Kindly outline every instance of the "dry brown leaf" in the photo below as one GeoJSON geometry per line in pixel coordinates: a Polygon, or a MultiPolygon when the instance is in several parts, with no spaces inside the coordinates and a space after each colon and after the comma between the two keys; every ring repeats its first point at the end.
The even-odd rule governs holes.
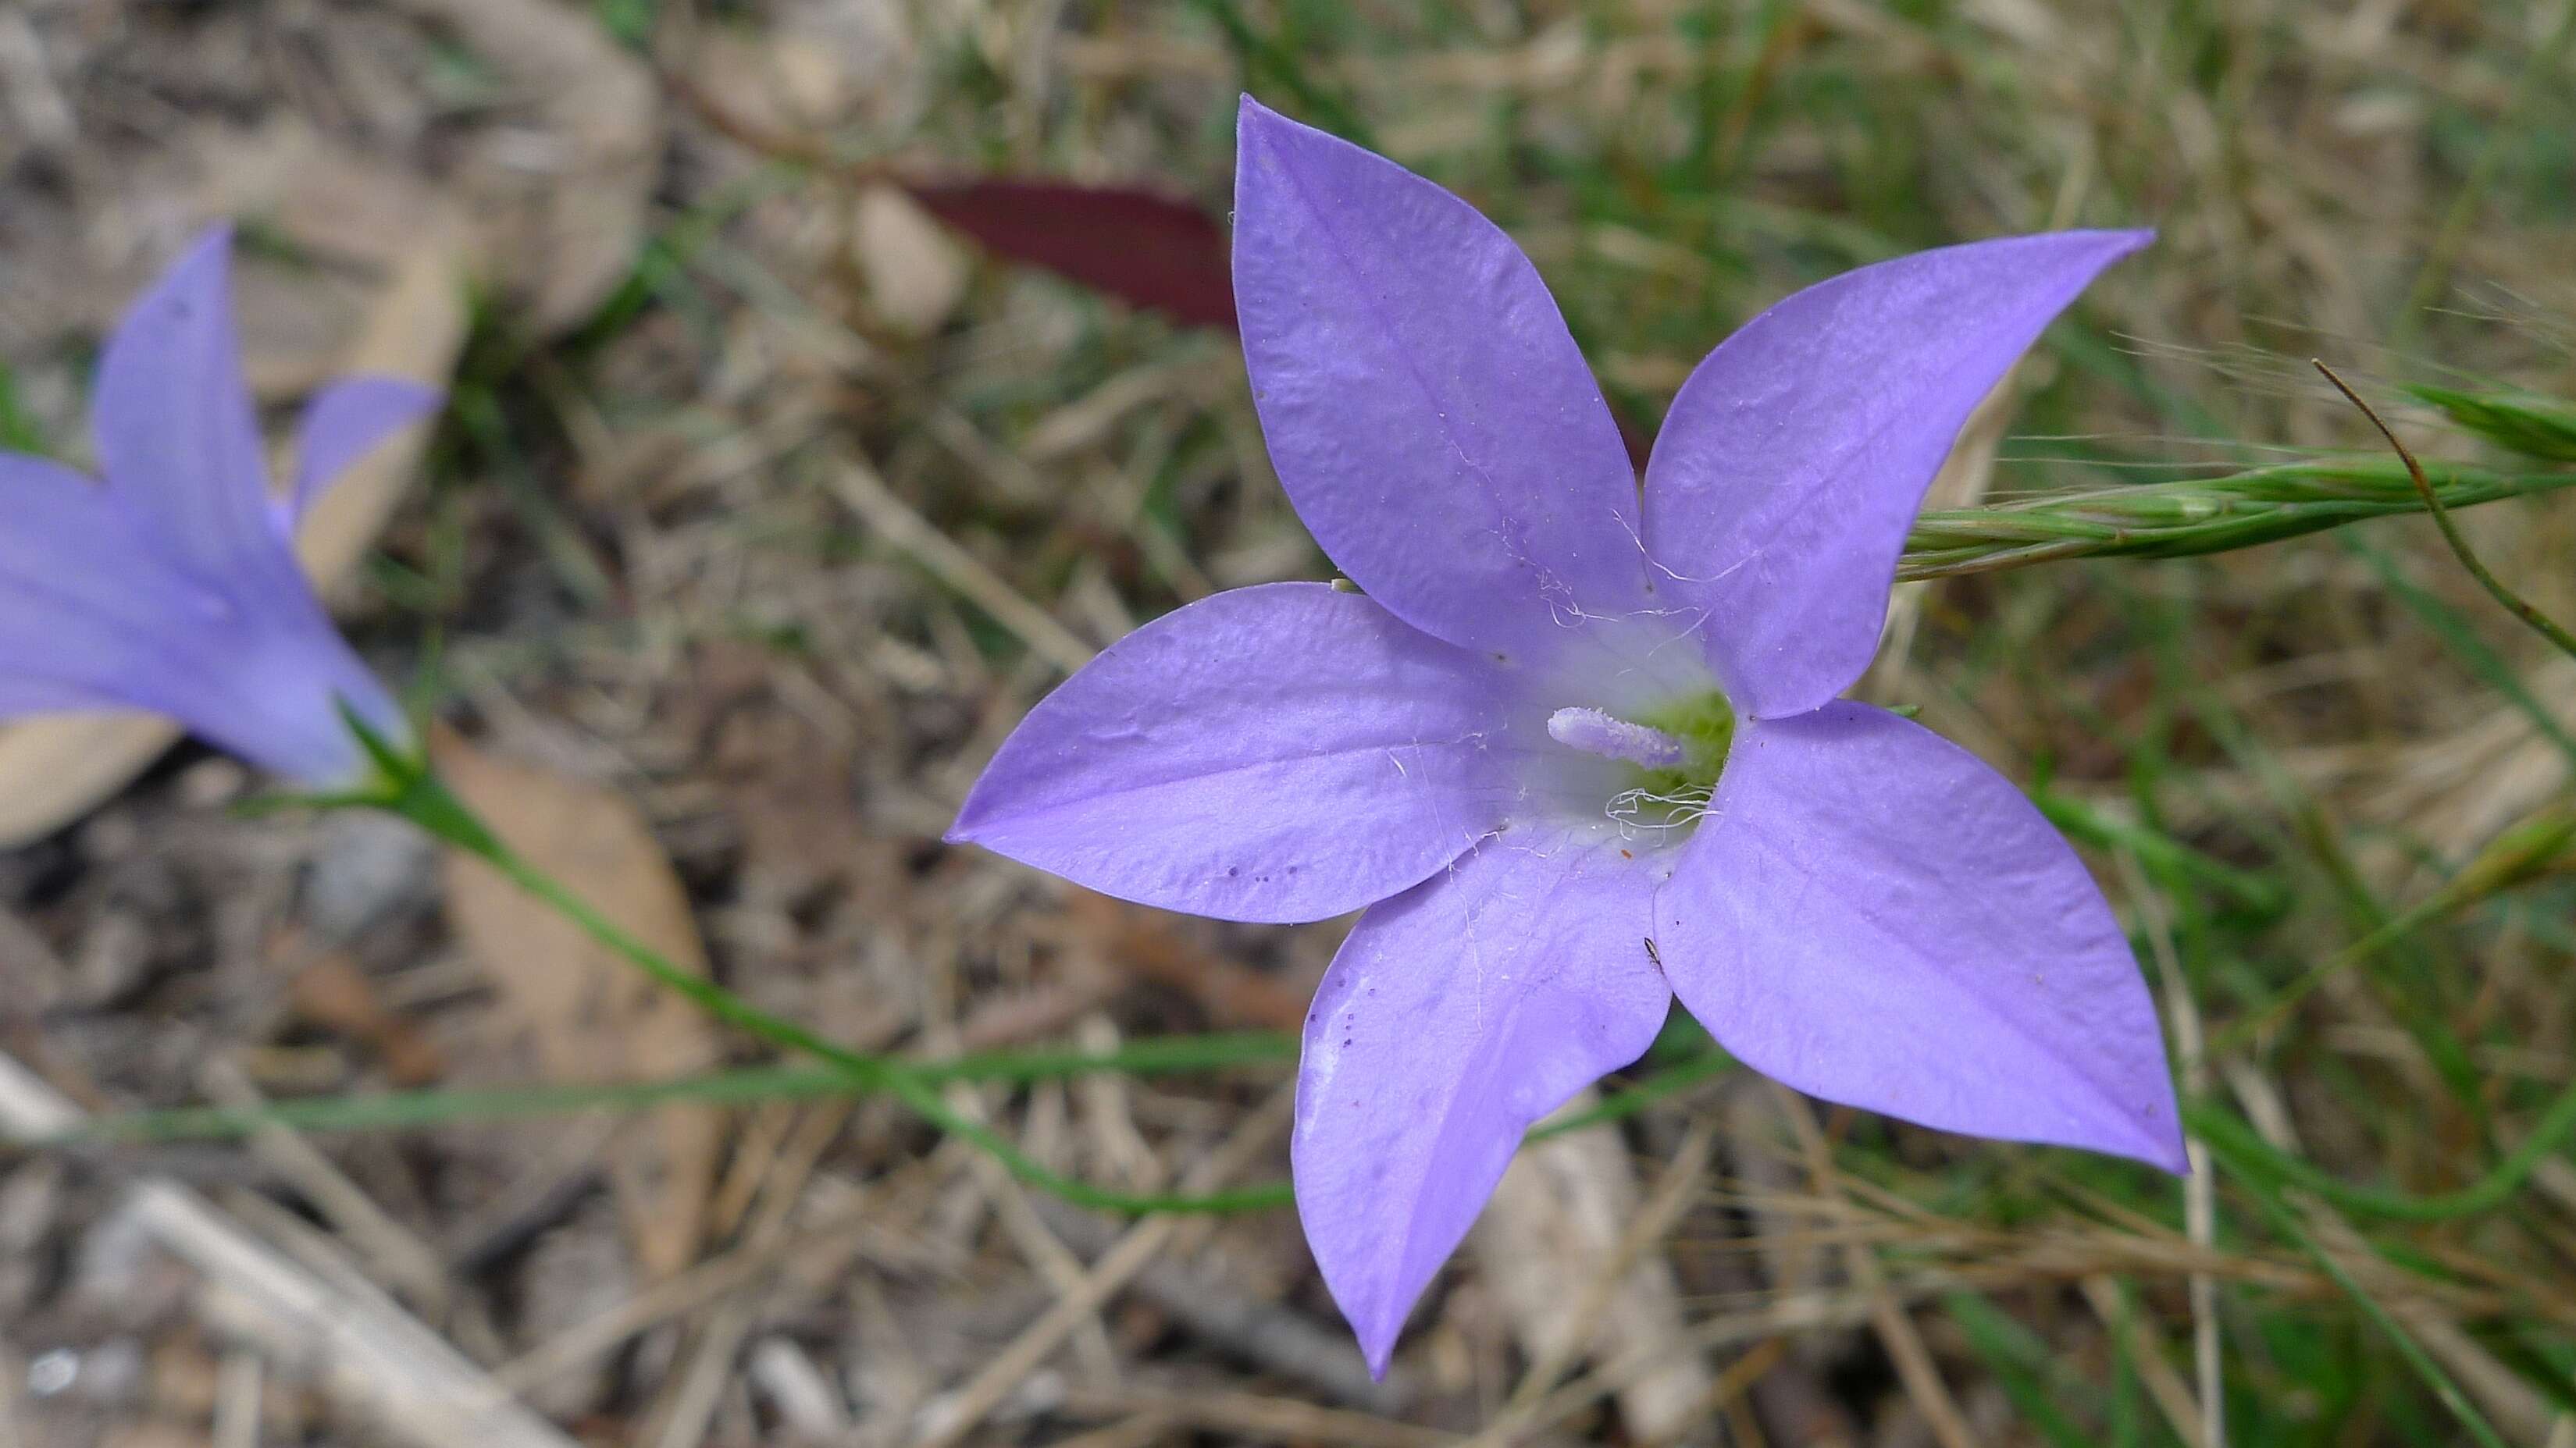
{"type": "MultiPolygon", "coordinates": [[[[299,141],[294,165],[208,162],[207,214],[250,212],[271,215],[284,233],[380,279],[334,372],[372,371],[445,385],[463,342],[465,323],[462,238],[450,215],[407,178],[299,141]],[[341,219],[361,210],[399,214],[405,223],[375,231],[376,250],[353,249],[341,219]]],[[[160,717],[119,713],[41,717],[0,727],[0,849],[56,831],[120,789],[178,738],[179,728],[160,717]]],[[[414,472],[427,429],[416,427],[351,468],[318,503],[297,540],[297,553],[325,595],[334,592],[378,535],[414,472]]],[[[262,135],[255,144],[273,150],[281,145],[276,135],[262,135]]]]}
{"type": "MultiPolygon", "coordinates": [[[[515,1024],[528,1032],[548,1078],[569,1083],[664,1077],[706,1070],[719,1056],[713,1025],[700,1012],[591,941],[578,927],[477,860],[451,854],[446,872],[447,908],[452,927],[489,974],[515,1024]]],[[[705,975],[706,957],[681,883],[637,808],[616,792],[480,753],[450,735],[433,740],[433,759],[452,789],[514,849],[602,913],[686,970],[705,975]]],[[[622,1138],[610,1174],[638,1263],[649,1280],[662,1279],[689,1265],[698,1252],[721,1144],[721,1116],[707,1107],[664,1107],[622,1138]]]]}

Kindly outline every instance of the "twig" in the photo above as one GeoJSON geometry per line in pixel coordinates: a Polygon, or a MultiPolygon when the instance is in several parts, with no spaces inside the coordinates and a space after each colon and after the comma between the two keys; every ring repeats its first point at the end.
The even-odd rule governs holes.
{"type": "Polygon", "coordinates": [[[2498,580],[2470,548],[2415,457],[2380,416],[2325,362],[2312,358],[2312,365],[2374,425],[2401,459],[2418,494],[2457,559],[2494,599],[2571,659],[2576,659],[2576,637],[2498,580]]]}
{"type": "MultiPolygon", "coordinates": [[[[1694,1126],[1647,1198],[1601,1262],[1574,1264],[1586,1269],[1582,1290],[1564,1314],[1556,1335],[1536,1355],[1500,1414],[1471,1441],[1471,1448],[1499,1448],[1516,1441],[1536,1422],[1535,1411],[1587,1347],[1592,1345],[1608,1311],[1626,1292],[1638,1261],[1663,1238],[1697,1198],[1714,1148],[1715,1124],[1704,1121],[1694,1126]]],[[[1662,1432],[1670,1423],[1643,1424],[1628,1422],[1631,1432],[1662,1432]]],[[[1535,1169],[1536,1162],[1516,1164],[1518,1170],[1535,1169]]],[[[1635,1405],[1623,1402],[1623,1416],[1635,1405]]],[[[1696,1380],[1683,1392],[1696,1391],[1696,1380]]]]}
{"type": "MultiPolygon", "coordinates": [[[[1846,1290],[1807,1290],[1781,1295],[1760,1308],[1714,1316],[1692,1326],[1687,1339],[1703,1351],[1780,1339],[1802,1333],[1852,1329],[1869,1323],[1883,1294],[1846,1290]]],[[[1532,1416],[1539,1422],[1561,1421],[1644,1375],[1658,1370],[1668,1359],[1670,1344],[1639,1344],[1554,1392],[1532,1416]]],[[[1957,1285],[1925,1283],[1890,1289],[1903,1301],[1934,1296],[1957,1285]]]]}
{"type": "Polygon", "coordinates": [[[2123,1300],[2115,1279],[2098,1274],[2083,1278],[2079,1288],[2107,1329],[2122,1339],[2125,1352],[2136,1365],[2148,1391],[2186,1448],[2208,1448],[2199,1408],[2189,1387],[2183,1383],[2164,1356],[2163,1345],[2148,1324],[2123,1300]]]}
{"type": "Polygon", "coordinates": [[[705,1440],[707,1427],[721,1404],[723,1391],[755,1321],[755,1307],[746,1298],[739,1296],[720,1302],[697,1338],[651,1442],[658,1448],[692,1448],[705,1440]]]}
{"type": "MultiPolygon", "coordinates": [[[[1130,1289],[1208,1346],[1331,1399],[1383,1415],[1398,1412],[1416,1396],[1412,1380],[1399,1364],[1383,1381],[1371,1380],[1345,1329],[1326,1327],[1288,1305],[1243,1290],[1243,1276],[1213,1247],[1189,1264],[1170,1259],[1153,1262],[1137,1274],[1130,1289]]],[[[1113,1247],[1118,1231],[1111,1221],[1041,1197],[1032,1203],[1042,1217],[1077,1250],[1097,1258],[1113,1247]]]]}
{"type": "MultiPolygon", "coordinates": [[[[372,1421],[391,1438],[432,1448],[471,1442],[478,1448],[572,1448],[571,1440],[524,1408],[442,1338],[365,1284],[337,1282],[290,1261],[190,1190],[157,1177],[133,1186],[122,1210],[167,1249],[205,1275],[225,1299],[255,1314],[243,1322],[279,1360],[307,1367],[335,1401],[372,1421]]],[[[19,1139],[60,1133],[79,1124],[80,1113],[71,1103],[6,1055],[0,1055],[0,1132],[19,1139]]]]}
{"type": "MultiPolygon", "coordinates": [[[[913,1448],[950,1448],[966,1439],[1022,1379],[1037,1367],[1119,1290],[1165,1253],[1180,1255],[1184,1225],[1194,1238],[1210,1228],[1205,1218],[1192,1221],[1160,1214],[1139,1221],[1093,1266],[1080,1291],[1066,1294],[949,1399],[934,1406],[913,1448]]],[[[1275,1131],[1285,1123],[1292,1096],[1282,1089],[1231,1138],[1183,1178],[1185,1192],[1211,1192],[1271,1144],[1275,1131]]]]}
{"type": "MultiPolygon", "coordinates": [[[[1004,1229],[1031,1268],[1061,1296],[1083,1292],[1087,1268],[1036,1209],[1030,1194],[997,1160],[980,1154],[972,1163],[974,1176],[1004,1229]]],[[[1096,1310],[1074,1330],[1075,1351],[1087,1378],[1104,1386],[1114,1386],[1118,1380],[1117,1358],[1105,1325],[1096,1310]]],[[[962,1081],[949,1087],[949,1104],[963,1116],[980,1122],[989,1121],[981,1092],[962,1081]]]]}
{"type": "MultiPolygon", "coordinates": [[[[1747,1392],[1786,1357],[1788,1345],[1782,1338],[1771,1338],[1755,1344],[1716,1375],[1709,1388],[1692,1410],[1661,1432],[1641,1439],[1639,1448],[1672,1448],[1710,1424],[1719,1415],[1736,1411],[1747,1392]]],[[[1739,1440],[1748,1436],[1738,1432],[1739,1440]]]]}
{"type": "MultiPolygon", "coordinates": [[[[1908,1395],[1943,1448],[1977,1448],[1977,1437],[1958,1407],[1904,1305],[1890,1289],[1872,1245],[1852,1241],[1844,1245],[1845,1270],[1870,1301],[1870,1322],[1889,1356],[1908,1395]]],[[[1799,1139],[1818,1195],[1836,1203],[1844,1197],[1839,1175],[1833,1166],[1830,1148],[1805,1099],[1784,1086],[1774,1086],[1777,1096],[1799,1139]]]]}
{"type": "Polygon", "coordinates": [[[835,497],[894,546],[1020,638],[1030,649],[1067,674],[1089,662],[1096,650],[1022,595],[892,493],[868,464],[854,457],[842,460],[827,482],[835,497]]]}
{"type": "Polygon", "coordinates": [[[219,1366],[210,1443],[212,1448],[258,1448],[263,1392],[263,1364],[257,1353],[238,1350],[226,1353],[219,1366]]]}
{"type": "Polygon", "coordinates": [[[1187,1394],[1102,1394],[1078,1389],[1068,1394],[1066,1405],[1072,1411],[1103,1416],[1116,1413],[1150,1415],[1224,1436],[1294,1444],[1332,1444],[1344,1448],[1449,1448],[1458,1441],[1440,1430],[1392,1422],[1353,1411],[1324,1408],[1289,1399],[1238,1392],[1194,1392],[1187,1394]]]}
{"type": "MultiPolygon", "coordinates": [[[[756,1324],[756,1304],[748,1291],[740,1291],[718,1304],[696,1338],[674,1389],[664,1400],[653,1440],[661,1448],[690,1448],[702,1442],[744,1345],[756,1324]]],[[[760,1183],[758,1214],[748,1230],[748,1245],[754,1248],[770,1247],[787,1238],[792,1215],[822,1157],[846,1123],[852,1107],[846,1101],[819,1106],[799,1120],[775,1154],[760,1183]]]]}
{"type": "MultiPolygon", "coordinates": [[[[327,1219],[378,1265],[380,1271],[393,1286],[416,1294],[420,1307],[435,1317],[441,1315],[451,1294],[443,1262],[434,1249],[397,1220],[299,1133],[284,1125],[270,1125],[252,1133],[252,1150],[276,1169],[327,1219]]],[[[269,1103],[234,1062],[217,1055],[206,1060],[199,1070],[200,1085],[221,1104],[232,1109],[257,1111],[269,1103]]]]}
{"type": "MultiPolygon", "coordinates": [[[[1180,1421],[1158,1407],[1136,1411],[1110,1425],[1056,1441],[1051,1448],[1148,1448],[1169,1438],[1180,1421]]],[[[1117,1399],[1112,1411],[1126,1411],[1124,1399],[1117,1399]]],[[[1112,1400],[1104,1394],[1103,1405],[1112,1400]]]]}
{"type": "MultiPolygon", "coordinates": [[[[2196,1100],[2207,1093],[2210,1082],[2201,1019],[2175,953],[2169,928],[2150,883],[2133,852],[2123,849],[2115,856],[2125,884],[2140,913],[2165,994],[2186,1096],[2196,1100]]],[[[2194,1357],[2199,1407],[2199,1441],[2203,1448],[2225,1448],[2223,1357],[2215,1279],[2203,1271],[2188,1278],[2194,1330],[2194,1357]]],[[[2184,1181],[2186,1237],[2205,1254],[2215,1248],[2215,1187],[2213,1162],[2207,1145],[2194,1133],[2185,1139],[2188,1174],[2184,1181]]]]}
{"type": "Polygon", "coordinates": [[[493,1377],[506,1389],[518,1393],[614,1351],[627,1340],[675,1316],[687,1313],[761,1280],[789,1264],[839,1263],[870,1239],[885,1246],[882,1199],[871,1195],[801,1234],[709,1259],[632,1297],[615,1308],[544,1343],[497,1369],[493,1377]]]}

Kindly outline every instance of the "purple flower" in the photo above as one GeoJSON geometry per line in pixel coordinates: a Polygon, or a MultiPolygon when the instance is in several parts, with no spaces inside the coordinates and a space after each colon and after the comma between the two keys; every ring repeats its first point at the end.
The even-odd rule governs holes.
{"type": "Polygon", "coordinates": [[[1891,712],[1839,699],[1874,655],[1894,566],[1921,496],[1973,407],[2098,271],[2149,240],[2144,232],[2067,232],[1943,248],[1851,272],[1789,297],[1711,353],[1677,396],[1640,490],[1595,384],[1533,267],[1498,229],[1440,187],[1246,100],[1239,122],[1235,279],[1250,380],[1276,468],[1303,520],[1362,594],[1294,582],[1222,592],[1127,637],[1043,701],[1005,744],[965,804],[953,835],[1131,901],[1241,921],[1308,922],[1368,906],[1323,981],[1306,1028],[1292,1153],[1299,1210],[1322,1273],[1380,1371],[1406,1313],[1483,1206],[1527,1126],[1652,1042],[1675,996],[1738,1059],[1800,1090],[1944,1129],[2115,1152],[2179,1171],[2184,1159],[2156,1016],[2122,932],[2079,860],[2017,789],[1966,752],[1891,712]]]}
{"type": "Polygon", "coordinates": [[[307,785],[350,784],[366,771],[366,757],[340,711],[344,706],[392,741],[409,738],[401,712],[336,631],[292,554],[292,529],[330,481],[396,430],[436,408],[437,392],[383,376],[346,379],[318,393],[305,410],[298,439],[299,470],[291,496],[272,496],[252,402],[243,379],[228,287],[228,228],[206,231],[132,307],[105,347],[96,376],[93,423],[103,484],[36,457],[0,453],[0,716],[127,707],[171,716],[219,747],[307,785]]]}

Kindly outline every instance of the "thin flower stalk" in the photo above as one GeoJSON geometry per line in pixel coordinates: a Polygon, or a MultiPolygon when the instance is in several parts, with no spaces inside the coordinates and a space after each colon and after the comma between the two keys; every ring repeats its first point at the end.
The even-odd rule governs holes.
{"type": "Polygon", "coordinates": [[[626,930],[507,844],[445,785],[416,753],[401,752],[352,713],[346,723],[373,760],[375,775],[358,789],[317,801],[335,807],[374,807],[407,820],[443,842],[484,862],[525,892],[571,921],[600,945],[659,985],[689,1000],[713,1018],[781,1049],[813,1057],[841,1073],[858,1091],[891,1095],[931,1124],[993,1156],[1020,1180],[1075,1205],[1123,1213],[1236,1211],[1275,1204],[1264,1190],[1189,1195],[1128,1193],[1105,1189],[1053,1171],[1029,1156],[1005,1136],[949,1107],[932,1078],[894,1058],[852,1050],[684,968],[626,930]]]}
{"type": "Polygon", "coordinates": [[[2497,603],[2571,659],[2576,659],[2576,637],[2496,577],[2471,548],[2415,456],[2383,418],[2360,397],[2342,377],[2320,359],[2311,364],[2368,419],[2393,449],[2445,542],[2461,565],[2497,603]]]}

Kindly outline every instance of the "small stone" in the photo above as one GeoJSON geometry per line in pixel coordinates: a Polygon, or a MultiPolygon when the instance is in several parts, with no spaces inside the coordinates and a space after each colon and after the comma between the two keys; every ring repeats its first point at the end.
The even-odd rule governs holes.
{"type": "Polygon", "coordinates": [[[335,811],[322,822],[303,890],[304,914],[316,932],[328,941],[345,944],[365,936],[373,927],[399,911],[424,905],[436,889],[437,846],[416,828],[399,819],[369,811],[335,811]]]}

